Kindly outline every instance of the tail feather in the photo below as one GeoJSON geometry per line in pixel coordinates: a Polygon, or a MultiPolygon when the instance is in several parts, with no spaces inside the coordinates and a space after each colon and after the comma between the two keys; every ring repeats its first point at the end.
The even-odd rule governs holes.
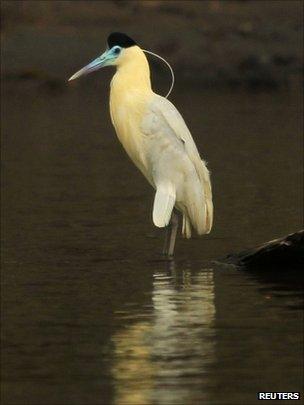
{"type": "MultiPolygon", "coordinates": [[[[212,227],[213,219],[213,211],[212,194],[210,178],[209,172],[203,160],[200,160],[200,165],[196,164],[196,169],[200,183],[199,189],[192,189],[191,196],[188,200],[193,202],[187,204],[187,217],[191,224],[199,235],[206,234],[210,233],[212,227]]],[[[186,229],[186,221],[185,225],[184,229],[186,229]]]]}
{"type": "Polygon", "coordinates": [[[208,170],[204,161],[202,161],[203,186],[204,190],[205,201],[206,213],[206,233],[210,233],[213,223],[213,210],[212,193],[210,177],[210,174],[208,170]]]}
{"type": "Polygon", "coordinates": [[[187,239],[191,238],[191,226],[189,218],[188,218],[185,213],[183,216],[182,233],[183,237],[187,238],[187,239]]]}

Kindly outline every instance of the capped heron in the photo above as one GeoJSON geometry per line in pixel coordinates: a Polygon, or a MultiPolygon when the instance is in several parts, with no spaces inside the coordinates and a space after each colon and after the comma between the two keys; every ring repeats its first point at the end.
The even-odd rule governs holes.
{"type": "Polygon", "coordinates": [[[151,86],[149,65],[144,52],[130,37],[122,33],[111,33],[107,39],[108,48],[104,53],[72,76],[69,81],[106,66],[116,66],[116,72],[112,79],[110,89],[110,108],[111,120],[116,131],[117,136],[130,158],[156,191],[153,206],[153,220],[155,227],[167,227],[165,242],[163,253],[169,256],[173,256],[178,224],[178,211],[183,215],[182,231],[183,237],[190,238],[193,227],[199,235],[209,233],[211,229],[213,220],[213,208],[210,178],[205,162],[201,158],[190,132],[178,111],[168,99],[153,92],[151,86]]]}

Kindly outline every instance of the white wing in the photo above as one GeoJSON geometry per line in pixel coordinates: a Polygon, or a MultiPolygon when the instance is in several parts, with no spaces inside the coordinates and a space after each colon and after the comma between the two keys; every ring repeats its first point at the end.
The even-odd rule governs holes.
{"type": "Polygon", "coordinates": [[[182,117],[172,103],[164,97],[155,95],[142,121],[141,129],[146,138],[148,161],[157,191],[154,202],[153,219],[156,226],[165,226],[169,221],[174,204],[183,211],[183,232],[188,238],[191,234],[189,219],[199,234],[210,232],[213,220],[213,210],[211,186],[209,174],[205,164],[201,159],[192,137],[182,117]]]}
{"type": "Polygon", "coordinates": [[[155,196],[153,208],[153,221],[156,226],[160,227],[164,227],[169,224],[173,208],[174,208],[175,202],[176,197],[174,188],[170,184],[163,182],[158,185],[155,196]]]}

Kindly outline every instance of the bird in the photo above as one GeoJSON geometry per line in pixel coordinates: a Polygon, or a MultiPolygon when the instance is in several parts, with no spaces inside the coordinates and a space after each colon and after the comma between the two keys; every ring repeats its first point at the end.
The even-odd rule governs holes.
{"type": "Polygon", "coordinates": [[[182,216],[182,236],[190,239],[193,229],[200,235],[210,233],[213,222],[213,210],[212,191],[209,171],[204,160],[202,160],[191,134],[183,118],[173,103],[166,98],[155,93],[152,89],[149,64],[144,51],[133,39],[126,34],[118,32],[112,32],[107,39],[107,48],[105,52],[70,77],[69,81],[73,80],[106,66],[113,66],[117,68],[110,85],[110,112],[111,120],[119,140],[129,157],[155,190],[152,217],[154,226],[167,229],[162,253],[169,258],[173,258],[178,225],[179,216],[182,216]]]}

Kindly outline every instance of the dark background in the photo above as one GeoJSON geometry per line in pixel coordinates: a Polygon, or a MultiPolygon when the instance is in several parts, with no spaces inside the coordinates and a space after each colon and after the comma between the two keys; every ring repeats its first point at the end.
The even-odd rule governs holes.
{"type": "Polygon", "coordinates": [[[302,1],[213,1],[153,1],[144,1],[7,1],[2,1],[2,30],[3,50],[6,61],[3,67],[5,74],[48,76],[61,80],[69,74],[72,67],[80,65],[105,48],[105,39],[110,32],[117,31],[125,32],[134,37],[143,47],[157,51],[168,58],[176,70],[178,81],[188,80],[209,87],[228,85],[235,86],[263,87],[276,88],[299,78],[302,64],[302,1]]]}

